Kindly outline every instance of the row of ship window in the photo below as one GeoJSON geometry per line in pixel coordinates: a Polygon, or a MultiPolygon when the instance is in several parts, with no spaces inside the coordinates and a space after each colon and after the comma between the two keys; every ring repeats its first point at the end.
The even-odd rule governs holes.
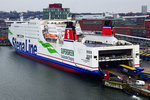
{"type": "Polygon", "coordinates": [[[66,8],[60,9],[56,8],[58,9],[52,8],[49,9],[45,9],[43,10],[44,12],[55,11],[68,11],[69,13],[69,9],[64,9],[66,8]]]}
{"type": "Polygon", "coordinates": [[[13,27],[22,28],[33,28],[31,29],[36,28],[37,29],[39,27],[33,27],[29,25],[27,26],[15,26],[13,27]]]}
{"type": "Polygon", "coordinates": [[[64,24],[64,22],[47,22],[47,24],[64,24]]]}

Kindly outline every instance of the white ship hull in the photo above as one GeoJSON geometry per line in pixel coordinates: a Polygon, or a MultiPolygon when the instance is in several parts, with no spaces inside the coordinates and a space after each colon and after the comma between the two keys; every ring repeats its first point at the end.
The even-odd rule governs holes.
{"type": "MultiPolygon", "coordinates": [[[[9,29],[9,39],[11,43],[14,47],[17,53],[40,62],[45,63],[54,67],[60,68],[60,69],[68,71],[75,73],[88,73],[92,74],[103,75],[102,67],[107,64],[110,66],[113,62],[118,64],[117,62],[121,63],[126,62],[124,63],[129,63],[130,61],[130,65],[135,68],[139,68],[139,45],[134,45],[130,44],[126,45],[114,45],[118,40],[112,36],[103,36],[103,38],[100,36],[91,34],[89,35],[86,34],[82,40],[76,40],[78,39],[71,40],[69,39],[69,35],[65,37],[65,34],[69,34],[64,32],[60,30],[62,29],[63,31],[64,27],[58,25],[59,28],[56,27],[57,32],[50,26],[56,26],[54,25],[46,23],[49,22],[53,22],[51,21],[44,21],[34,20],[29,22],[20,24],[21,23],[16,23],[12,25],[9,29]],[[45,26],[49,27],[53,30],[49,31],[47,31],[48,33],[52,33],[54,34],[50,37],[46,37],[46,33],[44,35],[45,27],[45,26]],[[100,44],[99,41],[100,40],[106,43],[104,44],[100,44]],[[105,41],[105,37],[106,38],[111,41],[105,41]],[[57,36],[55,38],[54,32],[57,36]],[[95,41],[93,42],[91,44],[91,41],[95,41]],[[107,45],[107,42],[111,42],[109,43],[107,45]],[[112,43],[111,45],[109,44],[112,43]],[[130,54],[125,54],[128,53],[130,54]]],[[[66,32],[71,29],[68,26],[66,32]]],[[[79,35],[78,38],[79,39],[79,35]]]]}

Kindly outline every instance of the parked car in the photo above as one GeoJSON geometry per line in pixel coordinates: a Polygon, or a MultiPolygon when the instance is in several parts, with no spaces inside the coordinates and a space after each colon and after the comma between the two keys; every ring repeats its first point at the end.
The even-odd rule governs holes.
{"type": "Polygon", "coordinates": [[[135,84],[137,85],[141,85],[144,86],[145,85],[145,81],[140,80],[136,80],[135,84]]]}

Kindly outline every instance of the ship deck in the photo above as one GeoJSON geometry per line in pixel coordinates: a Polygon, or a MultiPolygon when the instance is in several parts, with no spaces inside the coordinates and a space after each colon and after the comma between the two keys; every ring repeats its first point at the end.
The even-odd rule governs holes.
{"type": "Polygon", "coordinates": [[[84,44],[88,47],[102,47],[113,46],[110,44],[102,44],[90,43],[86,43],[84,44]]]}

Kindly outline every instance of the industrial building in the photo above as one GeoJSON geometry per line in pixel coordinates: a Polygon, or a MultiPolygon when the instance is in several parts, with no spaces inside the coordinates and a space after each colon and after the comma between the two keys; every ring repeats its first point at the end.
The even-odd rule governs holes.
{"type": "Polygon", "coordinates": [[[79,23],[82,31],[96,31],[97,32],[102,31],[103,26],[109,26],[107,25],[112,26],[112,21],[110,20],[106,20],[100,19],[102,20],[80,20],[79,23]]]}
{"type": "Polygon", "coordinates": [[[145,28],[144,25],[119,25],[121,26],[114,27],[115,32],[119,34],[127,35],[141,37],[145,38],[146,36],[145,28]]]}
{"type": "Polygon", "coordinates": [[[8,39],[8,28],[4,20],[0,19],[0,45],[10,45],[10,43],[8,39]]]}
{"type": "Polygon", "coordinates": [[[145,20],[143,25],[122,25],[115,27],[114,28],[117,38],[126,40],[132,42],[138,43],[142,45],[145,45],[150,46],[150,20],[145,20]]]}
{"type": "Polygon", "coordinates": [[[125,16],[121,17],[125,20],[126,23],[124,24],[129,25],[144,25],[145,20],[150,18],[150,16],[148,15],[142,15],[138,16],[125,16]]]}
{"type": "Polygon", "coordinates": [[[147,5],[142,5],[141,10],[142,13],[147,13],[147,5]]]}
{"type": "Polygon", "coordinates": [[[150,20],[145,20],[145,27],[147,38],[150,38],[150,20]]]}
{"type": "MultiPolygon", "coordinates": [[[[84,31],[93,31],[97,33],[100,33],[101,35],[102,27],[105,26],[113,26],[113,29],[116,34],[117,38],[126,40],[132,42],[143,44],[150,44],[150,20],[146,20],[144,16],[143,18],[142,16],[142,20],[140,16],[140,19],[136,17],[135,16],[136,21],[141,20],[139,21],[140,25],[138,24],[131,24],[132,22],[129,24],[128,20],[123,20],[119,19],[118,21],[118,19],[110,20],[106,19],[96,20],[80,20],[79,23],[81,27],[81,30],[84,31]]],[[[130,16],[129,20],[131,18],[130,16]]]]}

